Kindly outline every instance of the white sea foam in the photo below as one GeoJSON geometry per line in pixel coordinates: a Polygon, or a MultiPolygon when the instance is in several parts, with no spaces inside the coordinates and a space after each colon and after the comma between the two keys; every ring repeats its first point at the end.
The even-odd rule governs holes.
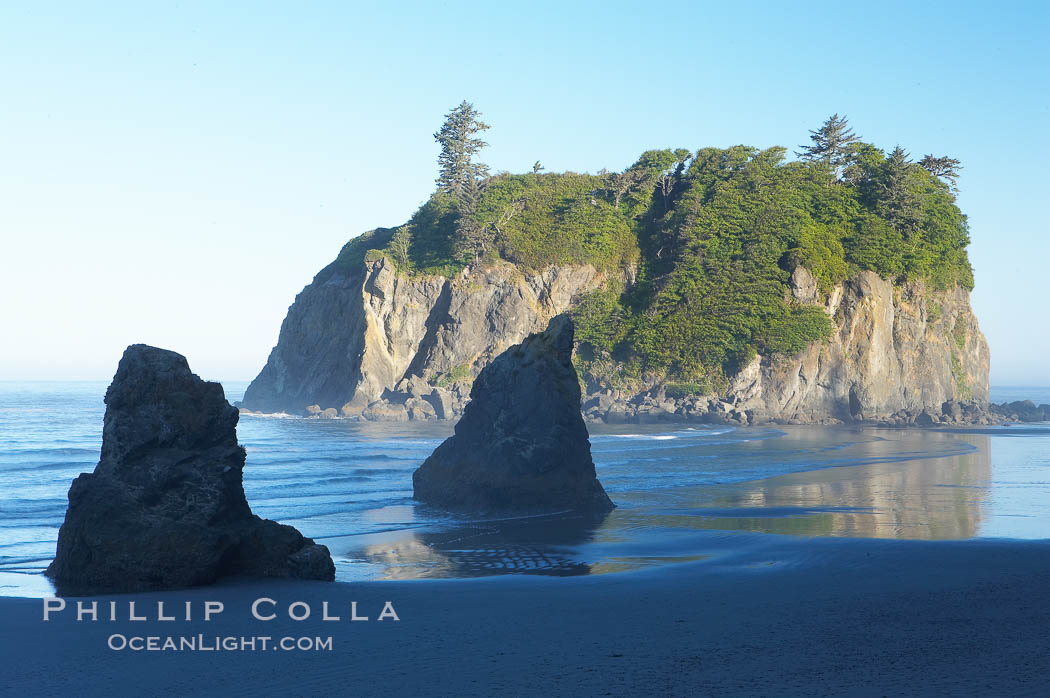
{"type": "Polygon", "coordinates": [[[675,435],[669,434],[659,434],[655,435],[645,434],[613,434],[608,436],[615,438],[639,439],[648,440],[671,440],[679,438],[675,435]]]}
{"type": "Polygon", "coordinates": [[[652,441],[663,441],[680,439],[684,438],[688,439],[703,438],[720,435],[735,431],[734,427],[729,427],[713,429],[699,429],[690,427],[683,430],[667,433],[651,433],[603,434],[592,436],[592,440],[598,438],[647,440],[652,441]]]}
{"type": "Polygon", "coordinates": [[[302,419],[302,417],[284,412],[270,413],[266,413],[243,411],[239,413],[243,417],[270,418],[273,419],[302,419]]]}

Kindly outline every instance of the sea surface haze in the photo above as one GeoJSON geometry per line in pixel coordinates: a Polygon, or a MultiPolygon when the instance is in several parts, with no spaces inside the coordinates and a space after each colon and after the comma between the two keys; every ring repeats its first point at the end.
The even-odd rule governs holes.
{"type": "MultiPolygon", "coordinates": [[[[903,539],[1050,538],[1050,425],[1027,425],[954,432],[841,427],[734,427],[673,424],[591,427],[592,450],[599,477],[618,509],[598,519],[565,514],[498,520],[455,515],[416,503],[411,497],[411,473],[452,430],[443,423],[378,424],[243,414],[237,432],[248,453],[244,481],[247,498],[256,514],[293,525],[331,548],[340,580],[469,577],[513,573],[559,575],[596,574],[712,557],[770,534],[903,539]]],[[[99,382],[0,382],[0,595],[50,595],[51,589],[41,573],[53,557],[71,479],[94,468],[99,454],[106,383],[99,382]]],[[[1050,388],[993,389],[993,401],[1027,399],[1050,403],[1050,388]]],[[[224,383],[230,402],[241,399],[246,383],[224,383]]]]}

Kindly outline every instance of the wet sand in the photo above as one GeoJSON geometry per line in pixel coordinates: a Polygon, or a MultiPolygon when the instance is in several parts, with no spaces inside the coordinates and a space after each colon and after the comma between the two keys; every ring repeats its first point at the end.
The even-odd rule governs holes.
{"type": "Polygon", "coordinates": [[[819,538],[700,532],[711,537],[706,559],[618,574],[559,577],[504,576],[474,579],[322,584],[241,581],[181,592],[102,597],[103,602],[136,600],[140,609],[163,599],[171,607],[193,601],[197,621],[149,621],[76,622],[70,609],[43,623],[41,599],[0,599],[1,693],[12,695],[172,694],[275,695],[565,695],[785,695],[1015,695],[1041,692],[1050,678],[1050,541],[937,541],[819,538]],[[332,651],[131,652],[107,649],[107,638],[112,635],[332,636],[332,651]],[[250,602],[263,596],[277,600],[280,608],[297,599],[311,603],[314,616],[298,623],[282,615],[266,624],[250,617],[250,602]],[[207,624],[198,619],[203,600],[222,600],[227,609],[207,624]],[[392,601],[401,621],[374,621],[385,601],[392,601]],[[350,600],[371,622],[347,622],[350,600]],[[320,622],[322,600],[344,620],[320,622]]]}
{"type": "MultiPolygon", "coordinates": [[[[618,572],[722,556],[739,546],[762,544],[760,534],[912,540],[1045,539],[1050,531],[1050,491],[1045,475],[1046,429],[1026,438],[902,431],[784,427],[779,438],[741,442],[717,462],[751,470],[761,464],[802,461],[812,469],[738,482],[707,483],[689,486],[621,488],[613,492],[618,508],[597,518],[566,514],[501,520],[479,520],[448,525],[324,538],[338,564],[337,579],[348,582],[434,578],[460,578],[514,574],[572,576],[618,572]]],[[[691,448],[677,452],[673,440],[647,442],[635,434],[634,457],[623,470],[664,468],[678,475],[711,467],[691,448]]],[[[741,430],[734,435],[758,433],[741,430]]]]}

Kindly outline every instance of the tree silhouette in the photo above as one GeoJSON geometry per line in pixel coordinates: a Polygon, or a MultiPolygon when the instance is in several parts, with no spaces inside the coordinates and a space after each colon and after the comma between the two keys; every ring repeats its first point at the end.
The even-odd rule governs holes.
{"type": "Polygon", "coordinates": [[[849,165],[853,151],[851,145],[860,139],[849,127],[847,117],[841,117],[837,114],[833,114],[824,123],[820,129],[810,131],[812,144],[800,146],[801,150],[796,152],[797,156],[804,160],[823,163],[838,179],[844,167],[849,165]]]}
{"type": "Polygon", "coordinates": [[[931,154],[926,154],[918,164],[934,176],[949,181],[953,189],[956,187],[956,179],[959,175],[959,170],[962,170],[960,160],[945,156],[939,157],[935,157],[931,154]]]}
{"type": "Polygon", "coordinates": [[[909,154],[898,145],[890,154],[883,164],[877,181],[878,191],[878,212],[899,232],[909,235],[919,228],[921,221],[921,197],[912,185],[913,181],[912,175],[916,165],[909,158],[909,154]]]}
{"type": "Polygon", "coordinates": [[[440,130],[433,135],[442,148],[438,158],[439,174],[436,181],[439,187],[448,193],[458,205],[462,204],[465,196],[472,184],[488,176],[488,167],[483,163],[473,161],[480,150],[489,145],[476,135],[491,127],[480,120],[480,114],[471,103],[464,100],[447,114],[445,121],[440,130]]]}

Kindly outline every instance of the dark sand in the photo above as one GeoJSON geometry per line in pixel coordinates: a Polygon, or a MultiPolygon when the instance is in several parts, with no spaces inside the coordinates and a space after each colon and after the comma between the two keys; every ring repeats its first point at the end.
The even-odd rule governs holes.
{"type": "Polygon", "coordinates": [[[0,693],[7,695],[156,695],[179,694],[266,695],[824,695],[1044,695],[1050,678],[1050,542],[973,541],[937,542],[798,538],[741,534],[736,544],[704,561],[657,567],[636,572],[563,578],[507,576],[479,579],[347,584],[238,582],[180,592],[103,597],[147,608],[160,598],[180,607],[184,601],[223,600],[227,610],[211,622],[74,622],[73,607],[44,624],[40,599],[0,599],[0,655],[3,659],[0,693]],[[332,652],[115,652],[106,647],[107,636],[117,632],[133,635],[333,636],[332,652]],[[247,608],[261,595],[283,602],[311,601],[318,616],[323,599],[345,618],[342,622],[254,621],[247,608]],[[359,612],[375,617],[385,600],[392,601],[402,621],[351,623],[346,620],[349,600],[359,601],[359,612]]]}

